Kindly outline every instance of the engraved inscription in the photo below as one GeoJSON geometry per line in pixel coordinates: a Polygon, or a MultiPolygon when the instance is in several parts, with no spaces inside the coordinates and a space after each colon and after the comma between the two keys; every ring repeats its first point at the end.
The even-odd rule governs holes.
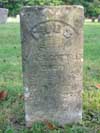
{"type": "Polygon", "coordinates": [[[67,39],[71,39],[75,31],[75,29],[70,25],[58,20],[49,20],[51,21],[47,21],[39,23],[33,27],[31,31],[32,35],[35,40],[38,40],[45,36],[47,37],[48,36],[53,36],[55,33],[55,35],[59,35],[59,34],[66,38],[67,39]]]}

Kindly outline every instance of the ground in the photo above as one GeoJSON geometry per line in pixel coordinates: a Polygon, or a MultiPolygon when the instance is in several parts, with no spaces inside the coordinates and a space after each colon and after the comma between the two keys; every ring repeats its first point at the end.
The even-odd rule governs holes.
{"type": "MultiPolygon", "coordinates": [[[[84,26],[84,56],[83,77],[83,117],[82,121],[78,124],[64,125],[64,129],[52,130],[48,129],[47,125],[43,123],[39,122],[34,124],[32,128],[26,128],[25,125],[24,114],[23,89],[22,82],[21,53],[21,49],[20,32],[20,28],[18,23],[10,23],[2,25],[0,25],[0,91],[4,90],[8,92],[8,95],[5,100],[0,100],[0,133],[100,133],[100,88],[96,87],[100,82],[100,24],[96,22],[96,23],[87,22],[84,26]]],[[[57,125],[56,122],[55,125],[57,125]]]]}

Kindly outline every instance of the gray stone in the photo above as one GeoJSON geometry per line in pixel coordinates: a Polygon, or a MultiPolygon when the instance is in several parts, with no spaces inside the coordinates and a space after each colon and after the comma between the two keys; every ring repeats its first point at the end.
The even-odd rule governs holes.
{"type": "Polygon", "coordinates": [[[41,121],[48,120],[56,121],[62,125],[66,123],[79,122],[82,117],[82,66],[83,44],[83,31],[84,11],[81,6],[46,6],[44,7],[38,6],[34,7],[27,7],[23,8],[20,14],[21,18],[21,26],[22,48],[22,56],[23,72],[23,76],[25,95],[25,101],[26,123],[29,127],[33,122],[41,120],[41,121]]]}
{"type": "Polygon", "coordinates": [[[100,14],[98,17],[98,22],[100,22],[100,14]]]}
{"type": "Polygon", "coordinates": [[[8,9],[2,8],[0,8],[0,24],[2,24],[6,23],[8,15],[8,9]]]}

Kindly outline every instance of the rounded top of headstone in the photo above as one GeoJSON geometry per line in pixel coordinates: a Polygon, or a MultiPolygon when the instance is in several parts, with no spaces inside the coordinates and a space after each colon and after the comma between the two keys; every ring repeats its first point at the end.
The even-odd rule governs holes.
{"type": "Polygon", "coordinates": [[[3,10],[8,12],[8,9],[4,8],[0,8],[0,10],[3,10]]]}
{"type": "Polygon", "coordinates": [[[24,10],[31,9],[38,9],[51,8],[67,8],[70,9],[68,8],[72,9],[70,8],[74,9],[75,8],[84,10],[84,7],[80,5],[59,5],[55,6],[57,5],[53,6],[49,6],[45,5],[43,6],[38,5],[34,6],[25,6],[21,9],[23,10],[26,9],[24,10]]]}

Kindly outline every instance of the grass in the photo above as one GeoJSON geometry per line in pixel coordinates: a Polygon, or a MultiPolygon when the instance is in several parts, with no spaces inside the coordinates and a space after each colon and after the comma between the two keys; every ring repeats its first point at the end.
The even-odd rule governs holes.
{"type": "Polygon", "coordinates": [[[95,88],[95,85],[100,83],[100,24],[96,23],[86,23],[84,27],[84,42],[85,40],[84,47],[84,60],[83,85],[84,90],[83,95],[83,119],[81,123],[77,124],[66,125],[65,124],[64,129],[54,130],[49,130],[43,123],[39,122],[35,123],[30,129],[25,127],[24,113],[23,94],[22,78],[21,59],[21,52],[19,24],[16,23],[12,24],[11,23],[4,25],[0,25],[0,90],[4,90],[8,91],[8,96],[5,101],[0,101],[0,133],[100,133],[100,89],[95,88]]]}

